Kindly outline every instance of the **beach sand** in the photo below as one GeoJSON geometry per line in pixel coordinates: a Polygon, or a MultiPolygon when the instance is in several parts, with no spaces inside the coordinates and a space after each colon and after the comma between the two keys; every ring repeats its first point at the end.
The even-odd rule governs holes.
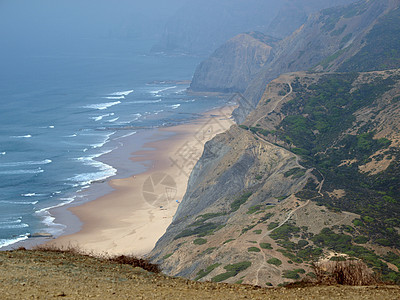
{"type": "Polygon", "coordinates": [[[143,165],[147,169],[145,172],[122,179],[109,180],[109,185],[113,188],[112,192],[95,200],[76,207],[68,208],[71,212],[79,218],[83,225],[80,231],[73,234],[62,236],[47,243],[58,246],[76,246],[83,250],[98,254],[108,253],[112,255],[133,254],[139,256],[143,256],[151,251],[157,241],[165,232],[171,222],[176,210],[186,191],[189,176],[195,164],[202,154],[205,143],[216,135],[229,129],[234,123],[230,117],[234,107],[228,106],[205,113],[202,117],[187,124],[154,130],[150,135],[150,142],[146,143],[142,150],[134,152],[130,159],[143,165]]]}

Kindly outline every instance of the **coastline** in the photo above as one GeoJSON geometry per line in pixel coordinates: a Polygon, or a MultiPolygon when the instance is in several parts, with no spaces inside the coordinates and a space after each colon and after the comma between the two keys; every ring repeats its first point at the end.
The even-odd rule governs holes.
{"type": "MultiPolygon", "coordinates": [[[[186,124],[152,130],[145,135],[145,144],[137,149],[132,145],[137,136],[128,137],[123,143],[122,152],[128,152],[129,159],[136,164],[135,170],[130,170],[126,156],[120,157],[115,155],[103,159],[117,160],[117,167],[123,168],[128,177],[112,179],[107,182],[108,191],[105,195],[97,194],[97,199],[82,204],[76,203],[63,212],[59,210],[55,212],[57,220],[64,219],[66,224],[76,224],[79,219],[80,226],[73,228],[67,228],[66,234],[52,240],[41,240],[40,243],[62,247],[73,246],[95,254],[107,253],[112,255],[133,254],[141,257],[151,251],[157,241],[164,233],[171,222],[177,208],[185,193],[189,176],[194,166],[202,154],[205,143],[216,135],[225,131],[234,123],[231,118],[233,106],[224,107],[206,112],[200,117],[186,124]]],[[[96,195],[96,184],[91,189],[96,195]]]]}

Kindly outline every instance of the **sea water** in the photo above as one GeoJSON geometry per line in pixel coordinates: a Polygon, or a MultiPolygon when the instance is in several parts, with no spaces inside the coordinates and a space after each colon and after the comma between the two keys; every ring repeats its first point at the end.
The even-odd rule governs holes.
{"type": "Polygon", "coordinates": [[[187,86],[174,81],[189,80],[201,58],[182,55],[169,56],[147,54],[153,41],[133,40],[99,40],[85,41],[84,46],[45,53],[16,54],[0,61],[0,248],[28,238],[29,234],[45,232],[55,235],[63,234],[63,224],[56,224],[49,212],[50,208],[63,206],[74,201],[77,193],[94,182],[115,176],[116,169],[97,160],[99,156],[114,150],[115,145],[112,141],[123,136],[134,136],[139,130],[176,124],[195,118],[196,114],[222,105],[222,100],[210,97],[193,96],[186,93],[187,86]]]}

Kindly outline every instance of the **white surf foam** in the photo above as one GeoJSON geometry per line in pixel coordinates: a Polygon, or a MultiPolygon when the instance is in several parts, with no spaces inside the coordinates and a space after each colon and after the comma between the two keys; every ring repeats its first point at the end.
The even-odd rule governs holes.
{"type": "Polygon", "coordinates": [[[16,162],[2,163],[0,166],[1,167],[14,167],[21,166],[38,165],[44,165],[52,163],[52,160],[48,159],[40,161],[28,161],[16,162]]]}
{"type": "Polygon", "coordinates": [[[101,116],[92,117],[90,118],[96,121],[101,121],[103,118],[116,115],[113,113],[108,113],[110,114],[99,115],[101,116]]]}
{"type": "Polygon", "coordinates": [[[102,147],[110,141],[110,137],[116,133],[114,132],[110,133],[109,133],[104,136],[103,135],[103,140],[101,142],[94,144],[93,144],[90,146],[94,149],[100,148],[102,147]]]}
{"type": "Polygon", "coordinates": [[[122,139],[133,135],[137,133],[136,131],[129,133],[125,135],[119,137],[114,140],[117,140],[122,139]]]}
{"type": "Polygon", "coordinates": [[[0,201],[0,204],[4,204],[21,205],[34,205],[38,203],[38,201],[26,202],[28,201],[0,201]]]}
{"type": "Polygon", "coordinates": [[[117,100],[125,99],[125,96],[106,96],[108,97],[103,97],[104,99],[117,100]]]}
{"type": "Polygon", "coordinates": [[[18,242],[28,239],[28,233],[24,235],[20,235],[19,237],[11,239],[0,239],[0,248],[1,248],[12,245],[18,242]]]}
{"type": "Polygon", "coordinates": [[[157,90],[151,91],[150,92],[151,94],[156,95],[162,92],[172,89],[176,88],[176,86],[172,86],[170,87],[169,87],[157,90]]]}
{"type": "Polygon", "coordinates": [[[129,90],[125,91],[117,92],[110,94],[110,96],[127,96],[134,92],[134,90],[129,90]]]}
{"type": "Polygon", "coordinates": [[[6,152],[0,152],[0,155],[6,155],[6,152]]]}
{"type": "Polygon", "coordinates": [[[43,170],[39,168],[40,169],[30,170],[16,170],[4,171],[0,171],[0,175],[16,175],[33,174],[37,174],[42,173],[45,171],[43,170]]]}
{"type": "Polygon", "coordinates": [[[107,120],[107,122],[112,123],[118,120],[120,118],[118,117],[110,120],[107,120]]]}
{"type": "Polygon", "coordinates": [[[104,110],[115,105],[121,104],[121,101],[117,101],[113,102],[101,103],[95,104],[84,106],[84,108],[93,109],[104,110]]]}
{"type": "Polygon", "coordinates": [[[46,195],[44,194],[31,193],[27,193],[25,194],[21,194],[21,196],[26,197],[41,197],[46,195]]]}
{"type": "Polygon", "coordinates": [[[20,138],[18,139],[22,138],[20,139],[25,138],[30,138],[33,136],[29,134],[28,135],[18,136],[12,136],[12,138],[20,138]]]}
{"type": "Polygon", "coordinates": [[[176,109],[180,107],[182,105],[180,104],[177,104],[169,106],[173,109],[176,109]]]}
{"type": "Polygon", "coordinates": [[[56,205],[38,210],[34,213],[38,215],[38,216],[42,218],[42,222],[46,225],[46,232],[51,234],[54,235],[59,235],[62,233],[66,226],[62,224],[56,223],[54,222],[55,218],[50,214],[50,210],[61,207],[67,205],[71,203],[75,200],[75,196],[70,198],[60,198],[61,203],[56,205]]]}

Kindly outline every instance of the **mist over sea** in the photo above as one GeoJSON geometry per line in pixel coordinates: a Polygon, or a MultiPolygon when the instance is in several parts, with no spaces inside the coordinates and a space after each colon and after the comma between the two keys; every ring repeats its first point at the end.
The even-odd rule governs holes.
{"type": "Polygon", "coordinates": [[[77,192],[88,187],[91,182],[108,178],[115,175],[116,169],[95,159],[101,155],[112,151],[117,143],[110,143],[123,136],[133,136],[143,128],[166,126],[194,119],[197,114],[221,105],[221,100],[209,97],[196,97],[186,94],[187,85],[173,84],[173,80],[189,80],[201,58],[181,55],[171,56],[147,54],[155,41],[133,38],[129,40],[92,39],[72,46],[65,52],[61,46],[57,51],[26,52],[0,60],[0,181],[0,248],[28,238],[29,233],[44,232],[59,235],[66,228],[61,224],[56,224],[48,209],[73,202],[77,192]]]}

